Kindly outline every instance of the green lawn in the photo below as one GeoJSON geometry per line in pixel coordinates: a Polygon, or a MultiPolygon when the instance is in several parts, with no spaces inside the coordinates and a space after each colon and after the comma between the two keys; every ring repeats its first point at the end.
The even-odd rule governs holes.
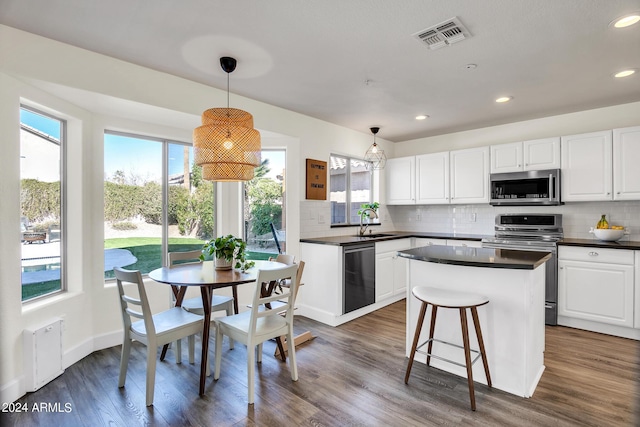
{"type": "MultiPolygon", "coordinates": [[[[123,238],[105,239],[104,249],[117,248],[129,250],[138,260],[136,263],[123,267],[129,269],[140,270],[142,274],[147,274],[152,270],[160,267],[162,263],[161,242],[161,238],[151,238],[136,237],[132,238],[123,238]]],[[[60,280],[50,281],[30,284],[22,286],[22,299],[23,301],[52,292],[56,290],[60,289],[60,280]]],[[[169,238],[169,251],[183,251],[198,250],[202,248],[205,241],[193,238],[169,238]]],[[[276,257],[276,253],[257,252],[247,251],[247,258],[253,260],[266,260],[271,256],[276,257]]],[[[104,278],[114,278],[113,271],[107,271],[104,278]]]]}
{"type": "MultiPolygon", "coordinates": [[[[115,238],[105,240],[105,248],[119,248],[129,250],[138,260],[135,264],[122,267],[129,269],[140,270],[142,274],[147,274],[151,271],[161,266],[161,238],[115,238]]],[[[169,238],[169,251],[184,251],[197,250],[201,249],[205,241],[192,238],[169,238]]],[[[266,260],[271,256],[276,256],[276,253],[253,252],[247,251],[247,258],[254,260],[266,260]]],[[[105,272],[105,278],[113,278],[113,271],[105,272]]],[[[211,259],[210,255],[207,259],[211,259]]]]}

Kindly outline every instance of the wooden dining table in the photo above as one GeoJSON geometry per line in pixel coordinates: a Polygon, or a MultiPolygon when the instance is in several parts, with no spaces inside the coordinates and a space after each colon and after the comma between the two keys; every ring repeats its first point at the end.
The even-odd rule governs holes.
{"type": "MultiPolygon", "coordinates": [[[[175,305],[179,307],[182,303],[187,289],[195,285],[200,288],[203,302],[204,316],[199,394],[203,396],[205,388],[210,331],[212,292],[217,289],[254,282],[256,281],[258,270],[268,270],[286,267],[286,264],[272,261],[255,261],[255,266],[244,272],[235,269],[227,270],[216,270],[213,261],[207,261],[200,263],[193,263],[168,267],[161,267],[150,272],[148,276],[153,280],[159,283],[170,285],[176,300],[175,305]]],[[[274,288],[268,286],[261,291],[270,293],[274,288]]],[[[161,359],[163,359],[168,345],[163,348],[161,359]]],[[[237,312],[237,300],[235,306],[237,312]]]]}

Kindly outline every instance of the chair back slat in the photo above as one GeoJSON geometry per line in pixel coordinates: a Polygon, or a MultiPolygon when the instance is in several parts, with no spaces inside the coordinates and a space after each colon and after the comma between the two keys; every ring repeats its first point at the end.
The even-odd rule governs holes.
{"type": "Polygon", "coordinates": [[[123,318],[124,327],[130,330],[132,323],[131,317],[139,318],[144,321],[146,333],[149,335],[155,335],[155,328],[146,292],[140,271],[136,270],[128,270],[117,267],[113,267],[121,303],[121,310],[123,318]],[[125,294],[124,289],[124,283],[136,284],[138,290],[139,300],[125,294]],[[129,304],[140,306],[142,313],[129,308],[129,304]]]}
{"type": "Polygon", "coordinates": [[[191,250],[193,251],[172,252],[168,252],[168,265],[170,268],[176,265],[189,264],[195,264],[203,262],[199,258],[203,251],[200,250],[191,250]],[[175,263],[178,261],[187,261],[185,262],[181,262],[178,264],[175,263]]]}
{"type": "Polygon", "coordinates": [[[294,255],[286,254],[278,254],[275,258],[270,256],[269,261],[273,261],[282,263],[287,265],[291,265],[294,264],[295,260],[295,256],[294,255]]]}
{"type": "Polygon", "coordinates": [[[141,312],[132,310],[128,308],[127,307],[126,311],[130,316],[135,317],[140,319],[144,319],[144,314],[141,312]]]}
{"type": "Polygon", "coordinates": [[[255,330],[257,319],[263,317],[278,315],[286,310],[285,316],[288,322],[292,322],[293,310],[293,296],[297,290],[298,282],[298,265],[294,264],[286,267],[270,270],[258,270],[256,282],[257,284],[252,306],[251,311],[251,328],[255,330]],[[283,294],[273,295],[266,297],[261,296],[261,283],[277,282],[291,277],[291,283],[289,288],[283,288],[283,294]],[[260,307],[277,300],[285,301],[285,306],[277,308],[279,310],[261,310],[260,307]]]}

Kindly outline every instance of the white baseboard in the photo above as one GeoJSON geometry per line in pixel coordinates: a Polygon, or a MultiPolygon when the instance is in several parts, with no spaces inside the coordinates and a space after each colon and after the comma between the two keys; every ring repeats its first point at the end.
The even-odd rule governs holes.
{"type": "Polygon", "coordinates": [[[25,380],[23,375],[19,377],[2,386],[0,389],[0,404],[8,403],[12,403],[18,399],[26,393],[24,383],[25,380]]]}
{"type": "Polygon", "coordinates": [[[302,316],[306,317],[324,324],[334,327],[348,322],[362,316],[382,308],[405,298],[407,296],[403,293],[388,298],[384,300],[359,309],[346,314],[342,314],[338,315],[306,305],[301,304],[297,305],[298,310],[296,314],[302,316]]]}
{"type": "Polygon", "coordinates": [[[63,355],[63,365],[64,369],[76,363],[85,357],[96,351],[122,344],[122,331],[117,331],[92,337],[88,339],[68,350],[63,355]]]}
{"type": "MultiPolygon", "coordinates": [[[[64,352],[62,356],[62,363],[64,370],[94,352],[122,344],[122,331],[116,331],[92,337],[73,347],[64,352]]],[[[19,377],[14,379],[0,387],[0,404],[14,402],[26,394],[26,387],[24,374],[19,377]]]]}
{"type": "Polygon", "coordinates": [[[636,340],[640,340],[640,329],[620,326],[586,320],[562,316],[558,316],[558,325],[570,327],[600,333],[632,339],[636,340]]]}

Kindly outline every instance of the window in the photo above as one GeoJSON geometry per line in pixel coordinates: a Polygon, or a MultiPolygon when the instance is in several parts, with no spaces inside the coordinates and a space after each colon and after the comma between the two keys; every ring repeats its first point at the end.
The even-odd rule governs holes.
{"type": "Polygon", "coordinates": [[[166,252],[200,249],[206,240],[214,236],[214,184],[201,179],[201,168],[193,164],[193,148],[188,144],[141,136],[106,131],[104,143],[104,194],[105,278],[112,278],[114,266],[140,270],[143,275],[163,265],[166,252]]]}
{"type": "Polygon", "coordinates": [[[22,288],[22,301],[30,300],[66,290],[64,278],[64,200],[65,193],[64,180],[64,154],[65,121],[25,106],[20,107],[20,208],[22,288]]]}
{"type": "Polygon", "coordinates": [[[255,174],[253,179],[244,184],[244,238],[247,243],[247,258],[264,260],[286,251],[285,233],[286,213],[284,208],[286,204],[285,167],[286,150],[263,150],[261,154],[262,162],[260,166],[255,169],[255,174]]]}
{"type": "Polygon", "coordinates": [[[357,213],[363,203],[372,203],[372,183],[371,172],[364,166],[368,163],[366,161],[341,156],[333,155],[330,158],[330,191],[331,213],[331,224],[335,225],[346,224],[344,225],[359,224],[360,219],[357,213]]]}

